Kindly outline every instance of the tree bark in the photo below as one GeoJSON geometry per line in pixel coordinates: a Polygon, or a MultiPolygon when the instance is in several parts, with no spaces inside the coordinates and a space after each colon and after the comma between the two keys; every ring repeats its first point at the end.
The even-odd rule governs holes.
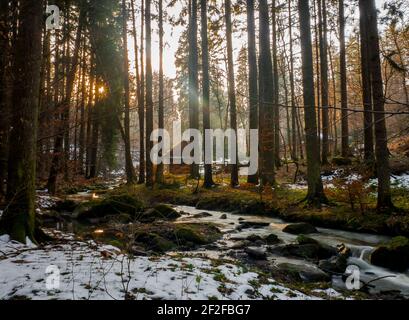
{"type": "Polygon", "coordinates": [[[127,184],[131,185],[136,182],[135,170],[134,169],[131,151],[130,124],[130,94],[129,71],[128,46],[128,35],[127,28],[128,18],[128,14],[126,6],[126,0],[122,0],[122,19],[123,17],[122,25],[123,47],[123,60],[124,68],[123,72],[124,96],[124,133],[125,157],[125,168],[127,180],[127,184]]]}
{"type": "Polygon", "coordinates": [[[277,15],[276,0],[273,0],[272,7],[272,49],[273,67],[274,89],[274,152],[275,164],[277,168],[281,168],[280,149],[280,117],[279,94],[279,72],[278,68],[277,45],[277,15]]]}
{"type": "Polygon", "coordinates": [[[300,23],[300,32],[302,63],[303,85],[304,110],[305,120],[306,143],[307,161],[307,171],[308,189],[307,200],[310,204],[319,205],[323,202],[327,201],[323,190],[323,186],[320,173],[321,169],[319,148],[318,143],[316,119],[313,68],[313,62],[310,19],[309,1],[303,0],[298,0],[298,4],[300,23]]]}
{"type": "Polygon", "coordinates": [[[360,29],[361,51],[361,66],[362,88],[362,96],[364,111],[364,160],[368,163],[372,163],[375,157],[374,152],[373,114],[372,99],[372,94],[369,56],[369,48],[368,23],[369,25],[368,17],[365,11],[366,10],[364,2],[359,1],[360,9],[360,29]]]}
{"type": "Polygon", "coordinates": [[[0,225],[0,230],[10,235],[13,240],[25,243],[27,238],[35,242],[35,189],[36,167],[36,154],[40,81],[41,57],[41,47],[43,8],[43,1],[21,0],[19,10],[19,26],[17,38],[15,44],[15,49],[13,74],[22,76],[14,77],[12,101],[14,107],[12,111],[12,129],[10,133],[10,143],[13,147],[13,152],[9,153],[8,172],[8,181],[7,196],[8,206],[3,215],[0,225]]]}
{"type": "Polygon", "coordinates": [[[378,192],[377,209],[381,211],[393,209],[390,186],[390,177],[389,154],[387,142],[387,135],[384,104],[385,102],[383,89],[383,85],[380,55],[380,46],[379,41],[377,9],[374,0],[360,0],[360,5],[361,13],[367,16],[368,22],[367,26],[368,30],[368,48],[370,68],[370,72],[372,83],[372,95],[374,112],[375,132],[375,147],[376,163],[378,182],[378,192]]]}
{"type": "MultiPolygon", "coordinates": [[[[250,116],[249,114],[250,129],[255,130],[259,129],[258,118],[258,84],[257,55],[256,51],[255,28],[255,19],[254,4],[254,0],[247,0],[247,23],[248,45],[248,64],[249,72],[248,70],[249,80],[249,104],[250,116]]],[[[257,184],[258,182],[258,172],[257,174],[248,176],[248,183],[257,184]]]]}
{"type": "Polygon", "coordinates": [[[8,1],[0,1],[0,79],[1,83],[0,88],[0,115],[1,113],[0,121],[0,202],[2,201],[6,194],[7,167],[8,149],[9,124],[10,118],[9,116],[10,108],[9,100],[10,96],[9,91],[10,91],[9,75],[10,71],[8,66],[9,62],[9,23],[8,19],[9,9],[9,5],[8,1]]]}
{"type": "Polygon", "coordinates": [[[274,88],[272,85],[274,81],[273,74],[273,70],[271,54],[269,19],[269,12],[266,0],[261,0],[259,4],[259,47],[259,104],[260,142],[259,151],[260,149],[260,180],[263,185],[275,185],[274,138],[274,88]]]}
{"type": "MultiPolygon", "coordinates": [[[[197,33],[197,0],[190,0],[190,7],[189,38],[189,83],[189,123],[190,129],[199,129],[199,107],[198,84],[198,56],[197,33]]],[[[199,178],[199,164],[193,163],[190,168],[190,172],[191,178],[199,178]]],[[[193,150],[192,155],[193,157],[193,150]]]]}
{"type": "MultiPolygon", "coordinates": [[[[158,115],[158,125],[159,129],[164,130],[164,80],[163,59],[163,49],[164,45],[163,40],[164,35],[163,20],[163,0],[159,0],[159,92],[158,115]]],[[[156,172],[156,182],[160,183],[164,183],[164,166],[163,162],[158,164],[156,172]]],[[[161,157],[163,156],[162,150],[160,150],[158,156],[161,157]]]]}
{"type": "Polygon", "coordinates": [[[322,121],[322,160],[321,160],[324,165],[328,163],[329,147],[329,98],[328,91],[329,93],[328,68],[328,57],[327,22],[326,4],[326,0],[318,0],[319,29],[320,37],[320,63],[321,81],[321,85],[322,121]]]}
{"type": "MultiPolygon", "coordinates": [[[[203,129],[206,136],[206,130],[211,130],[210,109],[210,90],[209,67],[209,56],[208,35],[208,31],[207,0],[201,0],[201,29],[202,51],[203,87],[203,129]]],[[[211,188],[214,184],[212,176],[212,164],[205,164],[204,187],[207,188],[211,188]]],[[[213,160],[213,156],[211,159],[213,160]]]]}
{"type": "Polygon", "coordinates": [[[151,139],[151,135],[153,131],[153,107],[152,68],[151,35],[152,31],[151,26],[151,0],[146,0],[145,13],[146,37],[146,186],[153,186],[154,182],[153,175],[153,164],[150,155],[153,145],[151,139]]]}
{"type": "Polygon", "coordinates": [[[342,116],[341,125],[341,130],[342,134],[341,143],[341,151],[342,157],[350,157],[349,140],[349,131],[348,108],[348,102],[347,81],[346,58],[345,35],[345,23],[344,4],[344,0],[339,0],[339,12],[340,52],[340,63],[341,97],[341,118],[342,116]]]}
{"type": "Polygon", "coordinates": [[[233,55],[232,32],[231,5],[231,0],[225,0],[225,10],[226,28],[227,48],[228,70],[228,92],[230,108],[230,128],[236,133],[236,137],[235,141],[229,142],[236,144],[233,148],[235,151],[235,155],[232,156],[236,159],[230,164],[231,176],[231,185],[234,187],[239,185],[238,164],[237,136],[237,117],[236,102],[235,83],[234,64],[233,55]]]}

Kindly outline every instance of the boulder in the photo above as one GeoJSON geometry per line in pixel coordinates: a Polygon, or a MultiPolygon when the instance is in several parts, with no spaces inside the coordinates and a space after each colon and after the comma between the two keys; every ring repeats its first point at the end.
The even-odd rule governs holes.
{"type": "Polygon", "coordinates": [[[220,217],[220,219],[225,220],[227,219],[227,214],[222,214],[220,217]]]}
{"type": "Polygon", "coordinates": [[[238,227],[239,230],[243,229],[256,228],[254,229],[262,228],[266,227],[270,225],[271,224],[267,222],[249,221],[244,221],[246,220],[238,222],[241,224],[238,227]]]}
{"type": "Polygon", "coordinates": [[[252,247],[248,247],[244,249],[246,250],[245,251],[250,258],[257,260],[265,260],[267,259],[267,255],[265,250],[258,248],[252,247]]]}
{"type": "Polygon", "coordinates": [[[323,244],[317,243],[315,244],[292,244],[277,246],[269,249],[271,252],[275,254],[287,257],[295,257],[299,258],[316,260],[327,259],[337,254],[337,249],[330,246],[323,244]]]}
{"type": "Polygon", "coordinates": [[[371,255],[370,260],[372,264],[390,269],[395,271],[402,272],[406,271],[409,267],[409,239],[403,236],[399,236],[394,238],[389,242],[376,248],[371,255]]]}
{"type": "Polygon", "coordinates": [[[316,228],[310,224],[301,222],[303,223],[296,223],[287,225],[283,230],[283,232],[299,235],[302,234],[307,234],[316,233],[318,232],[316,228]]]}
{"type": "Polygon", "coordinates": [[[166,219],[172,220],[181,217],[181,214],[176,211],[175,209],[168,205],[164,204],[159,204],[155,206],[154,205],[154,209],[161,214],[162,217],[166,219]]]}
{"type": "Polygon", "coordinates": [[[327,282],[331,281],[331,277],[326,273],[316,267],[305,264],[280,263],[277,267],[278,271],[284,275],[288,279],[293,281],[314,282],[327,282]]]}
{"type": "Polygon", "coordinates": [[[206,212],[203,212],[193,215],[193,218],[205,218],[213,216],[210,213],[206,212]]]}
{"type": "Polygon", "coordinates": [[[328,259],[319,261],[319,265],[318,263],[319,268],[326,272],[331,273],[336,273],[341,274],[339,273],[344,273],[347,267],[347,260],[346,256],[342,255],[337,255],[339,256],[334,256],[328,259]]]}
{"type": "Polygon", "coordinates": [[[253,234],[251,235],[250,235],[245,239],[251,242],[255,242],[263,239],[258,235],[253,234]]]}
{"type": "Polygon", "coordinates": [[[118,214],[128,214],[134,218],[142,212],[143,212],[144,206],[142,202],[135,197],[127,194],[123,194],[121,195],[113,195],[101,200],[84,203],[75,209],[74,214],[79,219],[101,218],[106,216],[110,216],[118,214]]]}
{"type": "Polygon", "coordinates": [[[280,242],[280,240],[277,235],[273,234],[270,234],[263,238],[263,240],[267,243],[265,244],[271,245],[276,244],[280,242]]]}

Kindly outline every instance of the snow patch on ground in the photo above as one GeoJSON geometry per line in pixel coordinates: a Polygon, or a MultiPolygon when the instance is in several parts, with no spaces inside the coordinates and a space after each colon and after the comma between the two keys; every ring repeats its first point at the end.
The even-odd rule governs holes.
{"type": "Polygon", "coordinates": [[[126,294],[134,299],[162,299],[179,300],[216,298],[221,299],[264,299],[297,300],[320,299],[285,287],[271,279],[260,281],[258,274],[229,263],[215,264],[209,258],[190,257],[180,254],[176,256],[165,255],[161,257],[136,257],[130,258],[120,253],[118,249],[112,246],[97,245],[95,242],[63,241],[59,244],[36,247],[32,244],[24,245],[11,241],[7,235],[0,237],[0,299],[25,298],[38,300],[55,299],[93,300],[100,299],[124,299],[126,294]]]}
{"type": "MultiPolygon", "coordinates": [[[[346,177],[343,177],[343,169],[339,169],[334,171],[334,173],[330,175],[323,175],[322,180],[325,188],[330,189],[335,188],[333,181],[338,178],[342,177],[345,179],[346,183],[356,181],[362,180],[363,178],[361,175],[354,173],[346,177]]],[[[398,176],[391,176],[391,183],[392,187],[409,189],[409,173],[398,176]]],[[[298,183],[285,185],[289,190],[305,190],[309,187],[303,182],[298,183]]],[[[367,184],[368,187],[377,187],[378,183],[378,179],[370,179],[367,184]]]]}

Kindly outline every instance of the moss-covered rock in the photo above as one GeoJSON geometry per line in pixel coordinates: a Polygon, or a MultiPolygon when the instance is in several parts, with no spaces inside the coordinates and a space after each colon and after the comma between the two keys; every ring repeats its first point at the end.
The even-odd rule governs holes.
{"type": "Polygon", "coordinates": [[[296,244],[292,244],[277,246],[270,249],[271,252],[278,255],[289,257],[294,257],[306,259],[317,260],[326,259],[330,258],[338,253],[337,249],[327,245],[323,244],[316,242],[318,243],[296,244]]]}
{"type": "Polygon", "coordinates": [[[159,204],[155,206],[154,209],[161,214],[164,218],[172,220],[181,217],[181,214],[176,211],[175,209],[168,205],[164,204],[159,204]]]}
{"type": "Polygon", "coordinates": [[[277,268],[275,272],[278,272],[281,276],[285,278],[289,281],[302,282],[309,282],[307,283],[316,282],[327,282],[331,281],[331,277],[328,274],[317,268],[306,264],[281,263],[275,268],[277,268]]]}
{"type": "Polygon", "coordinates": [[[316,233],[318,232],[316,228],[312,225],[311,224],[302,222],[303,223],[296,223],[288,225],[283,229],[283,232],[299,235],[300,234],[307,234],[316,233]]]}
{"type": "Polygon", "coordinates": [[[143,211],[144,207],[143,203],[135,197],[125,194],[121,195],[113,195],[102,200],[97,201],[93,201],[85,204],[81,204],[79,209],[77,207],[75,214],[78,219],[85,219],[100,218],[113,215],[120,214],[127,214],[131,216],[131,217],[135,217],[143,211]]]}
{"type": "Polygon", "coordinates": [[[177,224],[175,228],[175,235],[177,239],[181,244],[185,244],[189,242],[198,245],[202,245],[209,244],[216,241],[221,238],[222,234],[220,230],[214,225],[209,223],[201,224],[196,224],[192,223],[188,224],[186,223],[184,224],[177,224]]]}
{"type": "Polygon", "coordinates": [[[176,247],[176,244],[162,236],[155,233],[144,232],[140,232],[135,235],[135,241],[143,244],[144,247],[148,250],[161,253],[171,250],[176,247]]]}
{"type": "Polygon", "coordinates": [[[302,234],[297,237],[297,241],[300,245],[307,244],[318,244],[318,241],[312,238],[306,236],[302,234]]]}
{"type": "Polygon", "coordinates": [[[277,235],[273,234],[270,234],[263,238],[263,240],[269,245],[271,245],[276,244],[280,242],[280,240],[277,235]]]}
{"type": "Polygon", "coordinates": [[[378,247],[375,250],[371,255],[370,259],[372,264],[383,267],[388,268],[392,270],[403,272],[409,268],[409,239],[405,237],[400,236],[394,238],[386,244],[378,247]]]}

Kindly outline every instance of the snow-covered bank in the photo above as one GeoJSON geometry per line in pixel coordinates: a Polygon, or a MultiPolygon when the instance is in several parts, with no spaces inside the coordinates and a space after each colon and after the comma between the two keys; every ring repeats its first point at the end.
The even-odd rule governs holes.
{"type": "MultiPolygon", "coordinates": [[[[135,257],[130,259],[122,254],[115,247],[98,245],[93,242],[80,242],[67,238],[60,243],[43,247],[28,246],[9,241],[8,236],[1,236],[0,241],[0,299],[11,299],[15,298],[40,300],[53,299],[73,299],[77,300],[90,299],[123,299],[127,296],[134,299],[230,299],[318,299],[318,297],[311,296],[287,288],[277,283],[272,279],[258,281],[259,275],[230,263],[215,263],[211,259],[179,254],[175,256],[165,255],[157,258],[149,257],[135,257]]],[[[338,292],[331,292],[330,298],[339,296],[338,292]]],[[[317,295],[324,294],[317,291],[317,295]]]]}

